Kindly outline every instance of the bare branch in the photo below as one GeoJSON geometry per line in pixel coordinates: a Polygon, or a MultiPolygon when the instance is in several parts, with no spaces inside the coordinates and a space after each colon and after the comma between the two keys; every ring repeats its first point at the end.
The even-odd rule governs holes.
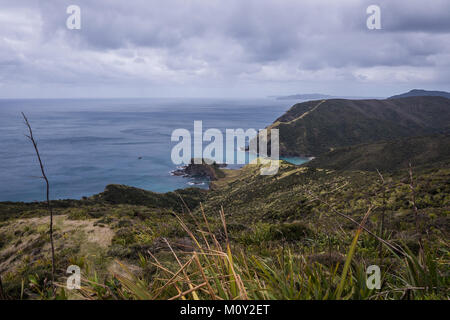
{"type": "MultiPolygon", "coordinates": [[[[383,176],[379,170],[377,168],[377,172],[380,177],[382,183],[381,183],[383,191],[382,195],[383,199],[381,215],[380,220],[380,224],[379,231],[380,237],[384,237],[385,220],[386,202],[387,204],[386,197],[386,185],[385,180],[383,176]]],[[[379,248],[379,261],[380,266],[383,265],[383,247],[381,242],[380,241],[379,248]]]]}
{"type": "Polygon", "coordinates": [[[50,217],[50,221],[49,230],[51,246],[52,273],[52,285],[54,285],[55,261],[54,247],[53,234],[53,213],[52,208],[50,202],[50,197],[49,193],[50,191],[50,187],[48,179],[46,175],[43,163],[41,159],[37,144],[34,138],[32,129],[30,124],[27,118],[22,111],[22,115],[29,132],[29,135],[26,135],[27,139],[28,137],[32,143],[35,150],[36,155],[38,159],[43,179],[45,180],[46,184],[46,201],[48,210],[50,217]]]}
{"type": "Polygon", "coordinates": [[[422,247],[422,239],[421,230],[419,222],[419,216],[418,209],[416,203],[416,196],[414,182],[413,176],[412,165],[410,161],[409,163],[409,172],[410,184],[409,186],[411,191],[412,201],[414,212],[415,220],[416,230],[419,234],[419,243],[421,249],[422,247]]]}
{"type": "Polygon", "coordinates": [[[4,292],[3,287],[1,276],[0,277],[0,300],[6,300],[6,296],[4,292]]]}
{"type": "Polygon", "coordinates": [[[383,184],[385,183],[384,177],[383,176],[379,170],[377,168],[376,170],[377,172],[380,177],[383,184]]]}

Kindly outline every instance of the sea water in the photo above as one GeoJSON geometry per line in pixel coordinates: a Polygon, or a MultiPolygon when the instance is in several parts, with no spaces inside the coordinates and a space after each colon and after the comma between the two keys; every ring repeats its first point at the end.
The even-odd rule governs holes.
{"type": "MultiPolygon", "coordinates": [[[[27,130],[21,115],[22,111],[26,114],[32,126],[51,186],[51,199],[76,199],[102,192],[107,184],[123,184],[158,192],[165,192],[194,185],[198,187],[208,188],[207,181],[198,180],[174,176],[169,173],[177,167],[171,162],[171,149],[176,143],[171,141],[172,130],[183,128],[193,131],[194,120],[203,120],[203,130],[210,128],[225,129],[263,129],[284,113],[291,106],[285,102],[271,99],[185,99],[120,99],[0,100],[0,201],[42,201],[45,196],[45,186],[41,176],[39,166],[31,143],[25,136],[27,130]]],[[[303,163],[304,159],[293,158],[290,162],[303,163]]]]}

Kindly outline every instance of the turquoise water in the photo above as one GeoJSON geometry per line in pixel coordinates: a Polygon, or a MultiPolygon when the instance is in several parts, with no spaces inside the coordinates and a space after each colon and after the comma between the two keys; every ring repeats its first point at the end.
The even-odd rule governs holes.
{"type": "Polygon", "coordinates": [[[113,183],[129,185],[158,192],[164,192],[187,187],[194,183],[205,183],[197,186],[206,188],[208,183],[173,176],[169,173],[177,167],[171,161],[171,149],[176,144],[170,141],[172,131],[177,128],[184,128],[193,131],[193,120],[203,120],[203,130],[210,128],[218,128],[224,132],[225,128],[262,129],[271,123],[290,107],[286,102],[268,99],[252,100],[208,99],[80,99],[76,100],[0,100],[0,171],[2,179],[0,185],[0,201],[31,201],[44,199],[44,186],[40,176],[39,167],[31,144],[25,137],[26,129],[20,114],[21,110],[26,113],[33,128],[51,185],[51,199],[79,198],[102,192],[107,184],[113,183]]]}
{"type": "Polygon", "coordinates": [[[310,160],[309,158],[291,157],[281,157],[279,158],[288,162],[296,165],[300,165],[305,163],[309,161],[310,160]]]}

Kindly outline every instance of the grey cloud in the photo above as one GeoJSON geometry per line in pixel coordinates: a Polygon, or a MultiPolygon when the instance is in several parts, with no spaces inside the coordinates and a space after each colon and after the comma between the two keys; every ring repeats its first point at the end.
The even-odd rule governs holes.
{"type": "MultiPolygon", "coordinates": [[[[12,16],[13,24],[9,25],[0,14],[0,79],[13,85],[20,80],[37,86],[41,83],[84,85],[114,84],[115,90],[121,86],[148,85],[171,87],[182,92],[185,84],[207,87],[213,84],[226,88],[242,80],[242,92],[250,80],[252,87],[269,82],[289,83],[288,87],[294,87],[297,82],[308,81],[312,78],[344,81],[349,89],[358,81],[378,83],[374,78],[356,70],[383,68],[396,72],[427,73],[435,76],[427,82],[442,85],[449,77],[450,69],[450,19],[450,1],[437,0],[427,3],[416,0],[378,0],[382,10],[382,30],[370,31],[366,28],[366,8],[375,1],[293,0],[165,0],[107,0],[85,1],[78,0],[14,1],[0,0],[1,7],[12,16]],[[66,7],[71,4],[79,4],[82,11],[82,30],[67,30],[65,23],[67,16],[66,7]],[[35,20],[28,25],[23,12],[35,14],[35,20]]],[[[420,80],[410,86],[421,85],[420,80]]]]}
{"type": "Polygon", "coordinates": [[[385,24],[385,28],[394,32],[405,32],[444,33],[450,33],[450,1],[446,0],[420,1],[415,0],[410,1],[386,1],[382,7],[385,24]]]}

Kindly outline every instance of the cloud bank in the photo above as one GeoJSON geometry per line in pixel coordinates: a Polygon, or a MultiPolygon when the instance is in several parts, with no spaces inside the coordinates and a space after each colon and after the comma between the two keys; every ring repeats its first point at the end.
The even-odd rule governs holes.
{"type": "Polygon", "coordinates": [[[56,97],[183,96],[261,96],[313,92],[344,95],[385,96],[415,87],[433,89],[450,90],[450,1],[436,0],[426,3],[416,0],[380,0],[382,30],[368,30],[366,26],[366,9],[374,1],[294,0],[109,0],[83,1],[79,0],[13,1],[0,0],[0,98],[56,97]],[[66,8],[73,4],[81,7],[81,30],[69,30],[66,26],[66,8]]]}

